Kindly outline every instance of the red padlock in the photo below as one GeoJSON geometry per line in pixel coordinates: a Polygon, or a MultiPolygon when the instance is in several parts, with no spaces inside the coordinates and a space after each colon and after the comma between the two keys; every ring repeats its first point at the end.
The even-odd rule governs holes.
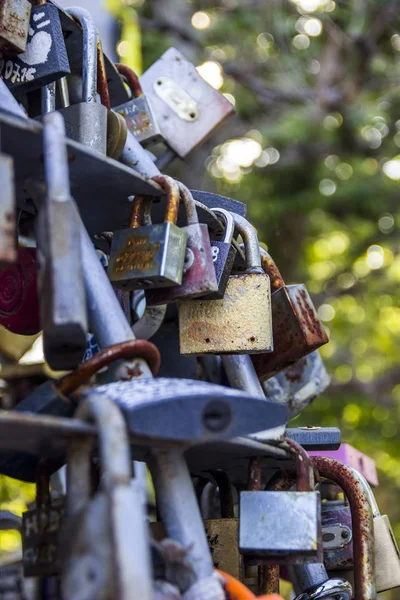
{"type": "Polygon", "coordinates": [[[41,329],[40,325],[38,296],[37,287],[37,270],[36,249],[32,248],[19,248],[17,251],[17,263],[0,270],[0,324],[13,333],[24,335],[32,335],[38,333],[41,329]]]}

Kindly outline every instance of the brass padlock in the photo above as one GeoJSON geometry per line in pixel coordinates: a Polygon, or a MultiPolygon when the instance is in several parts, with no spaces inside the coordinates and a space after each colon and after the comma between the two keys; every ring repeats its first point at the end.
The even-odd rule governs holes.
{"type": "Polygon", "coordinates": [[[179,188],[175,181],[165,176],[158,176],[153,179],[165,188],[167,195],[166,213],[164,223],[158,224],[143,224],[144,213],[151,205],[151,197],[136,196],[133,203],[130,221],[130,228],[114,232],[108,269],[108,275],[114,286],[125,290],[180,285],[182,281],[187,234],[176,225],[180,200],[179,188]]]}
{"type": "Polygon", "coordinates": [[[270,284],[269,278],[261,267],[260,253],[256,231],[246,219],[234,214],[235,226],[243,238],[246,252],[246,272],[230,275],[224,298],[215,300],[202,300],[182,301],[179,306],[180,352],[185,355],[222,354],[246,354],[272,351],[273,347],[270,284]]]}
{"type": "Polygon", "coordinates": [[[264,270],[269,276],[271,281],[272,301],[273,335],[274,348],[272,353],[251,357],[258,376],[261,381],[265,380],[327,343],[329,340],[306,288],[303,284],[286,286],[282,277],[272,258],[264,249],[260,249],[261,255],[261,263],[264,270]]]}

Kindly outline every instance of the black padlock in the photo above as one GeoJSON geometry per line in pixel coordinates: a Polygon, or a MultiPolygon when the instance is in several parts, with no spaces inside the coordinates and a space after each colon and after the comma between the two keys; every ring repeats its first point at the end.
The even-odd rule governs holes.
{"type": "Polygon", "coordinates": [[[3,60],[0,64],[0,75],[10,89],[18,88],[26,92],[37,89],[70,73],[70,67],[62,30],[58,9],[54,4],[37,0],[32,8],[28,36],[28,41],[25,52],[14,57],[3,60]]]}

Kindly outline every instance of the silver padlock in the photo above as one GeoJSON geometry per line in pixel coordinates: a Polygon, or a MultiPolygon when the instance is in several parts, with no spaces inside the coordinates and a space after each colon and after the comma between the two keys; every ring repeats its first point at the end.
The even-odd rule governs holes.
{"type": "Polygon", "coordinates": [[[82,598],[101,600],[130,600],[133,589],[136,597],[142,600],[152,600],[152,577],[150,559],[150,546],[141,490],[136,481],[131,479],[132,462],[126,426],[117,406],[111,401],[102,398],[100,402],[94,397],[89,397],[79,407],[75,416],[86,421],[93,421],[97,427],[102,476],[100,482],[100,489],[90,498],[90,469],[93,440],[88,438],[71,441],[67,456],[67,481],[66,520],[61,542],[62,562],[62,596],[64,600],[75,600],[82,598]]]}
{"type": "Polygon", "coordinates": [[[296,596],[295,600],[351,600],[353,596],[352,586],[347,580],[339,578],[329,579],[325,567],[323,563],[313,564],[308,563],[303,565],[295,565],[289,568],[290,578],[294,586],[296,596]]]}
{"type": "Polygon", "coordinates": [[[315,491],[311,491],[312,469],[308,455],[297,443],[291,440],[286,440],[291,447],[296,450],[296,491],[249,491],[241,492],[240,499],[239,547],[242,553],[248,556],[260,558],[268,564],[294,564],[307,562],[322,562],[322,552],[320,494],[315,491]]]}
{"type": "Polygon", "coordinates": [[[145,147],[164,141],[154,112],[148,99],[143,93],[139,79],[135,72],[129,66],[117,62],[116,67],[120,75],[124,76],[129,87],[132,95],[131,99],[127,102],[118,106],[113,109],[125,118],[128,128],[143,146],[145,147]]]}
{"type": "Polygon", "coordinates": [[[82,90],[82,102],[59,109],[65,120],[67,136],[78,142],[102,154],[106,155],[107,145],[107,120],[108,112],[106,107],[97,101],[97,86],[98,48],[100,53],[102,52],[95,23],[89,12],[79,7],[72,7],[65,10],[79,22],[83,30],[82,90]]]}
{"type": "Polygon", "coordinates": [[[50,366],[56,370],[64,370],[74,368],[82,359],[86,349],[88,328],[86,306],[86,297],[83,278],[79,229],[79,215],[74,201],[70,194],[68,161],[63,118],[59,113],[53,112],[45,115],[43,133],[45,170],[47,186],[47,193],[39,212],[37,231],[37,247],[39,263],[39,279],[41,323],[43,330],[43,341],[45,357],[50,366]]]}

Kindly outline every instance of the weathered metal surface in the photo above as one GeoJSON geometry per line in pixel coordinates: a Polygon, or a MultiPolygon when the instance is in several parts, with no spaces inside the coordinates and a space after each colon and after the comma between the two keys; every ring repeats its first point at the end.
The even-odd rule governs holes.
{"type": "Polygon", "coordinates": [[[16,263],[6,267],[0,270],[0,323],[10,331],[14,333],[25,335],[32,335],[38,333],[41,329],[39,314],[39,304],[37,286],[37,272],[36,249],[32,248],[18,248],[16,263]]]}
{"type": "Polygon", "coordinates": [[[180,304],[179,311],[180,341],[181,353],[185,355],[198,354],[222,354],[268,352],[272,350],[272,332],[269,320],[266,316],[270,308],[270,286],[268,277],[258,273],[246,273],[241,275],[230,276],[224,298],[220,300],[197,300],[196,302],[184,301],[180,304]]]}
{"type": "Polygon", "coordinates": [[[226,519],[230,519],[234,518],[234,506],[232,488],[229,478],[225,472],[221,470],[212,470],[211,474],[217,483],[220,503],[221,518],[226,519]]]}
{"type": "Polygon", "coordinates": [[[275,401],[283,403],[287,406],[290,418],[296,416],[317,398],[330,385],[330,378],[318,351],[314,351],[269,379],[263,382],[263,388],[266,396],[275,401]]]}
{"type": "Polygon", "coordinates": [[[155,379],[138,379],[105,385],[83,393],[82,397],[94,395],[110,399],[117,403],[122,410],[128,423],[130,433],[164,439],[191,441],[210,440],[233,437],[239,435],[245,435],[259,429],[260,421],[272,427],[281,424],[285,418],[285,408],[260,398],[256,398],[244,392],[205,382],[182,379],[159,378],[155,379]]]}
{"type": "Polygon", "coordinates": [[[321,476],[333,481],[342,488],[350,504],[353,532],[355,587],[355,600],[376,600],[375,561],[373,523],[372,511],[362,486],[350,468],[336,460],[329,458],[315,456],[310,459],[321,476]]]}
{"type": "Polygon", "coordinates": [[[14,164],[12,158],[4,154],[0,154],[0,178],[2,190],[0,209],[0,267],[16,261],[17,257],[16,238],[17,240],[16,223],[16,210],[14,176],[14,164]]]}
{"type": "Polygon", "coordinates": [[[366,479],[370,485],[377,487],[379,484],[378,476],[375,461],[347,443],[342,443],[339,449],[319,449],[316,451],[310,453],[311,456],[323,456],[335,459],[350,467],[352,467],[361,473],[366,479]]]}
{"type": "Polygon", "coordinates": [[[305,592],[297,596],[295,600],[319,600],[335,598],[342,600],[350,600],[353,598],[352,587],[348,581],[341,579],[329,579],[324,582],[316,585],[310,588],[305,592]]]}
{"type": "Polygon", "coordinates": [[[31,10],[31,4],[26,0],[2,0],[0,7],[0,56],[9,56],[14,53],[18,54],[24,52],[26,49],[31,10]]]}
{"type": "Polygon", "coordinates": [[[318,539],[320,531],[320,500],[318,492],[294,492],[248,491],[240,493],[240,509],[239,546],[242,553],[254,557],[260,557],[273,564],[302,563],[306,559],[311,562],[320,560],[318,553],[318,539]]]}
{"type": "Polygon", "coordinates": [[[180,52],[174,48],[170,48],[142,75],[141,80],[143,91],[153,107],[162,133],[168,145],[182,158],[186,156],[206,139],[228,116],[234,112],[234,107],[222,94],[205,82],[196,70],[195,66],[186,60],[180,52]],[[196,107],[195,113],[191,110],[180,112],[179,108],[185,103],[185,99],[196,107]],[[175,92],[178,88],[183,92],[171,97],[171,81],[174,85],[175,92]],[[159,95],[156,90],[160,88],[165,88],[167,93],[159,95]]]}
{"type": "Polygon", "coordinates": [[[273,352],[260,356],[255,356],[253,359],[256,370],[261,380],[267,379],[286,367],[325,344],[329,341],[309,295],[304,285],[292,285],[290,286],[282,287],[273,293],[271,302],[273,319],[273,332],[274,348],[273,352]]]}
{"type": "Polygon", "coordinates": [[[296,460],[296,487],[297,491],[308,492],[313,489],[314,485],[313,476],[313,471],[309,455],[297,442],[289,438],[284,441],[294,453],[296,460]]]}
{"type": "Polygon", "coordinates": [[[248,491],[261,491],[261,486],[262,466],[264,461],[264,457],[260,456],[258,457],[254,457],[249,460],[249,465],[247,487],[248,491]]]}
{"type": "Polygon", "coordinates": [[[210,519],[204,521],[207,538],[213,562],[215,568],[220,569],[241,581],[243,578],[243,560],[239,552],[238,543],[239,519],[235,518],[223,518],[221,519],[210,519]]]}
{"type": "Polygon", "coordinates": [[[11,89],[21,87],[24,92],[37,89],[65,75],[70,73],[69,62],[57,7],[47,2],[32,7],[28,32],[28,42],[25,51],[15,57],[6,57],[0,64],[0,74],[11,89]]]}
{"type": "MultiPolygon", "coordinates": [[[[63,377],[56,385],[56,389],[62,394],[67,395],[73,392],[81,385],[88,382],[93,375],[114,361],[123,359],[128,360],[132,358],[140,357],[146,360],[154,376],[157,375],[161,361],[159,352],[156,346],[148,341],[147,340],[132,340],[111,346],[99,351],[90,359],[82,363],[72,372],[63,377]]],[[[132,373],[132,379],[136,375],[132,373]]]]}

